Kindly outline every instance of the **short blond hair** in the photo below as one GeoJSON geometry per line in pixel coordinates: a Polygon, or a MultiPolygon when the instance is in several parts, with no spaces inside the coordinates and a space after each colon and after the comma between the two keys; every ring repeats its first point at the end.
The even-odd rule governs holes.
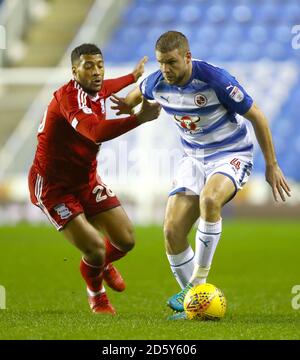
{"type": "Polygon", "coordinates": [[[189,43],[185,35],[180,32],[176,31],[170,31],[163,33],[158,39],[156,43],[155,49],[163,53],[164,53],[178,49],[183,55],[187,52],[190,51],[189,44],[189,43]]]}

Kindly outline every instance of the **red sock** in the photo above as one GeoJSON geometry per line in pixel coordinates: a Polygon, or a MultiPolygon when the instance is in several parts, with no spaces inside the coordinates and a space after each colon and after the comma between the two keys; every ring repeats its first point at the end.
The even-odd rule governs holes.
{"type": "Polygon", "coordinates": [[[106,265],[123,257],[128,253],[124,252],[123,252],[118,249],[115,246],[114,247],[106,236],[104,239],[106,249],[106,253],[105,264],[106,265]]]}
{"type": "Polygon", "coordinates": [[[88,264],[82,257],[80,264],[80,270],[81,274],[87,285],[87,286],[91,291],[96,292],[100,291],[102,287],[102,283],[103,275],[102,277],[103,271],[103,266],[95,266],[88,264]]]}

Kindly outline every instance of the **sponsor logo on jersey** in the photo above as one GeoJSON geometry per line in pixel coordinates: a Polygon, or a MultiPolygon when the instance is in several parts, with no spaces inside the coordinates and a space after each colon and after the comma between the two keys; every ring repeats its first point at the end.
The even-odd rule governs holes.
{"type": "Polygon", "coordinates": [[[200,117],[199,116],[187,115],[182,116],[178,115],[175,115],[174,117],[177,122],[179,123],[181,127],[185,129],[194,131],[199,129],[198,122],[200,121],[200,117]]]}
{"type": "Polygon", "coordinates": [[[241,102],[244,98],[244,93],[236,86],[234,86],[229,95],[235,102],[241,102]]]}
{"type": "Polygon", "coordinates": [[[72,214],[72,213],[68,207],[63,203],[58,205],[54,207],[54,209],[60,217],[61,219],[65,219],[69,218],[72,214]]]}
{"type": "Polygon", "coordinates": [[[165,97],[161,95],[160,98],[161,98],[167,102],[169,103],[169,96],[165,97]]]}
{"type": "Polygon", "coordinates": [[[207,98],[202,94],[196,94],[194,100],[195,104],[200,107],[204,107],[207,103],[207,98]]]}

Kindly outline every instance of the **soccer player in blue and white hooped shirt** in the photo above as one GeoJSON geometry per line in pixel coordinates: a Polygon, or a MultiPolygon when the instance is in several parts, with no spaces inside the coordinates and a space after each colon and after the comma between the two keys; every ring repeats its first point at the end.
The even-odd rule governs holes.
{"type": "Polygon", "coordinates": [[[182,290],[168,300],[168,305],[173,309],[182,313],[174,317],[184,317],[183,306],[184,297],[189,288],[196,284],[205,283],[222,230],[221,210],[224,204],[231,200],[247,181],[252,169],[253,144],[243,116],[253,124],[256,137],[264,156],[266,165],[266,179],[272,189],[276,202],[280,198],[285,202],[285,194],[290,196],[290,188],[277,162],[271,135],[267,120],[262,112],[255,104],[252,99],[233,76],[226,71],[201,60],[192,59],[188,41],[181,32],[169,31],[160,36],[156,44],[156,56],[161,68],[150,75],[124,99],[116,97],[114,109],[118,109],[120,113],[128,112],[145,98],[158,102],[173,119],[181,137],[184,153],[178,172],[169,196],[164,223],[165,242],[167,255],[172,271],[182,290]],[[189,232],[200,215],[200,219],[195,241],[195,254],[189,244],[187,238],[189,232]]]}

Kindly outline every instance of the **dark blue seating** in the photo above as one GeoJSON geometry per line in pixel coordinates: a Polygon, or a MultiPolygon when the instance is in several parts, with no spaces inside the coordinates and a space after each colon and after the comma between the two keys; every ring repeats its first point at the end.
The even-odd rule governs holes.
{"type": "MultiPolygon", "coordinates": [[[[279,0],[254,0],[248,1],[226,0],[136,0],[131,2],[128,8],[124,12],[119,26],[112,35],[110,40],[103,51],[106,61],[118,64],[137,61],[142,55],[148,55],[151,60],[155,61],[155,42],[162,33],[168,30],[177,30],[183,32],[189,39],[193,56],[198,58],[217,63],[229,62],[255,62],[261,59],[268,59],[275,62],[279,62],[288,60],[300,65],[300,51],[292,48],[291,43],[293,35],[291,31],[293,25],[300,24],[300,0],[287,0],[283,2],[279,0]]],[[[281,109],[272,122],[272,131],[279,161],[288,176],[300,182],[300,136],[299,115],[300,93],[300,66],[299,69],[299,78],[293,89],[287,88],[286,100],[281,109]]],[[[254,172],[264,172],[264,162],[261,153],[257,152],[254,172]]],[[[285,84],[275,82],[275,86],[285,86],[285,84]]],[[[246,76],[252,76],[250,71],[246,76]]],[[[262,97],[264,92],[260,91],[262,97]]]]}

